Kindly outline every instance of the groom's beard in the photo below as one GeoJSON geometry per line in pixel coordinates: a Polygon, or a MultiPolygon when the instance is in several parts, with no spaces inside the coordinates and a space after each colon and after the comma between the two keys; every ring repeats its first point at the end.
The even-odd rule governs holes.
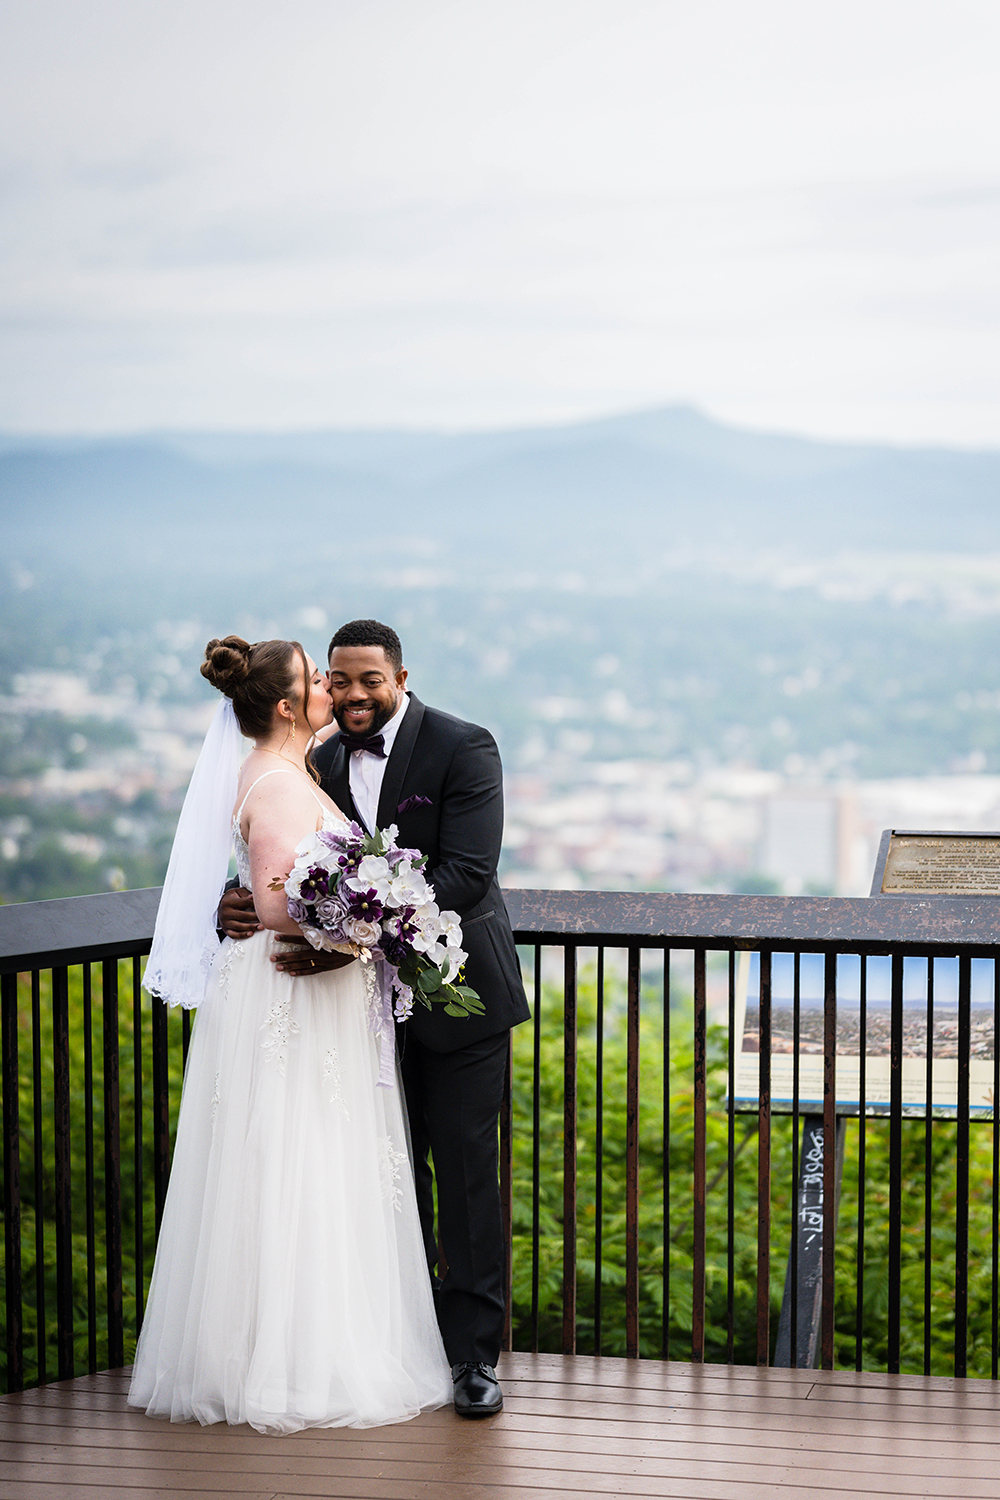
{"type": "Polygon", "coordinates": [[[399,700],[393,706],[385,706],[376,702],[370,705],[374,711],[370,725],[361,731],[355,729],[346,718],[345,712],[348,707],[359,708],[359,704],[343,705],[333,710],[335,718],[341,732],[353,738],[360,734],[367,738],[379,733],[395,714],[399,707],[399,700]]]}

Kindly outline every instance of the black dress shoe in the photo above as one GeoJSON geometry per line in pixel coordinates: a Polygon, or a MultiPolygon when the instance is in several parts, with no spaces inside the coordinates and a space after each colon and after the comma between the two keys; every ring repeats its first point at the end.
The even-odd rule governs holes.
{"type": "Polygon", "coordinates": [[[503,1395],[492,1366],[479,1362],[461,1362],[452,1366],[452,1375],[454,1386],[454,1408],[460,1416],[471,1418],[489,1417],[498,1413],[503,1409],[503,1395]]]}

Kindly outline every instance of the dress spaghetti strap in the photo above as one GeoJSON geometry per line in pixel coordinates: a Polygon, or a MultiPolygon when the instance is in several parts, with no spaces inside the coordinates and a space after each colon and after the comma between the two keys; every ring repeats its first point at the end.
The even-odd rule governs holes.
{"type": "MultiPolygon", "coordinates": [[[[278,774],[307,774],[294,769],[286,771],[280,768],[275,768],[263,773],[253,781],[244,796],[238,809],[234,815],[234,821],[239,825],[241,821],[242,813],[249,795],[259,782],[271,775],[278,774]]],[[[312,786],[311,778],[307,777],[310,781],[310,789],[317,804],[325,814],[327,810],[312,786]]]]}
{"type": "Polygon", "coordinates": [[[234,816],[234,821],[238,823],[240,822],[243,810],[247,799],[252,791],[262,780],[271,775],[278,774],[301,774],[294,769],[286,771],[280,768],[276,768],[265,772],[254,780],[242,799],[241,803],[234,816]]]}

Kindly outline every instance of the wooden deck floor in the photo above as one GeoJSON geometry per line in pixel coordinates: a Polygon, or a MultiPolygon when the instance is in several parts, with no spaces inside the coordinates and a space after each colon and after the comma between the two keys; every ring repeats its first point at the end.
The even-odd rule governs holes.
{"type": "Polygon", "coordinates": [[[470,1424],[446,1410],[388,1428],[300,1433],[268,1439],[243,1426],[206,1428],[153,1421],[125,1407],[126,1374],[112,1372],[0,1398],[0,1500],[227,1500],[293,1500],[297,1497],[364,1497],[370,1500],[551,1500],[592,1495],[688,1497],[692,1500],[817,1500],[826,1495],[999,1500],[1000,1494],[1000,1388],[988,1382],[868,1374],[804,1372],[514,1354],[501,1362],[507,1407],[500,1417],[470,1424]]]}

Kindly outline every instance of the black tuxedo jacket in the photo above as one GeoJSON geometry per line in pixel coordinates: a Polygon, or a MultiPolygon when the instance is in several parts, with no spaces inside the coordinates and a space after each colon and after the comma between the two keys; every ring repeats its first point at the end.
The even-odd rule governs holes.
{"type": "MultiPolygon", "coordinates": [[[[378,809],[377,827],[398,826],[400,846],[419,849],[427,858],[425,873],[434,887],[438,907],[458,912],[462,925],[466,981],[479,995],[487,1011],[484,1016],[448,1017],[439,1004],[429,1012],[417,1001],[407,1027],[432,1051],[448,1052],[504,1030],[530,1017],[514,941],[496,874],[503,826],[502,775],[498,749],[490,732],[422,704],[412,693],[385,767],[378,809]]],[[[312,757],[323,788],[346,814],[361,821],[349,789],[349,754],[337,733],[316,749],[312,757]]]]}

